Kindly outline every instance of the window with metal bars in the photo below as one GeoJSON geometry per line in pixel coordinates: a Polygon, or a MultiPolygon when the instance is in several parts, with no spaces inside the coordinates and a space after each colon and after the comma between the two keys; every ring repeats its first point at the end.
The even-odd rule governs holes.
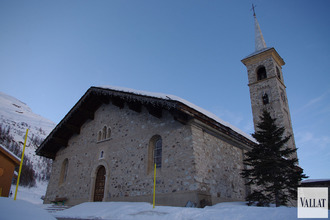
{"type": "Polygon", "coordinates": [[[162,141],[160,137],[158,140],[156,140],[154,148],[154,165],[155,163],[157,168],[161,168],[162,160],[162,141]]]}

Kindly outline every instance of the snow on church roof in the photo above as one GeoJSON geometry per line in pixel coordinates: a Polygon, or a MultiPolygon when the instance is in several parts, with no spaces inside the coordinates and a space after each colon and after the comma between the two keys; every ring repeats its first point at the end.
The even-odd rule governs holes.
{"type": "Polygon", "coordinates": [[[330,179],[305,179],[307,180],[303,180],[302,183],[308,183],[323,182],[330,182],[330,179]]]}
{"type": "Polygon", "coordinates": [[[243,60],[256,55],[271,49],[274,49],[274,47],[267,47],[260,50],[258,50],[250,54],[242,59],[243,60]]]}
{"type": "Polygon", "coordinates": [[[186,105],[191,108],[214,120],[219,123],[227,127],[228,127],[239,134],[254,142],[256,142],[256,140],[250,135],[244,132],[238,128],[223,120],[214,114],[190,102],[177,96],[168,94],[149,92],[122,87],[108,86],[99,86],[98,88],[108,89],[113,90],[124,92],[131,93],[138,95],[146,96],[163,99],[166,100],[171,100],[179,102],[186,105]]]}
{"type": "Polygon", "coordinates": [[[212,127],[228,137],[232,138],[236,141],[250,147],[256,142],[255,139],[241,130],[230,124],[224,121],[215,115],[198,106],[195,105],[177,96],[159,93],[148,92],[120,87],[106,86],[102,86],[98,87],[91,87],[81,98],[53,130],[41,144],[36,151],[37,155],[49,158],[54,159],[56,154],[59,149],[68,145],[68,142],[72,135],[80,133],[80,128],[88,119],[93,120],[95,111],[103,104],[108,104],[111,99],[114,104],[121,108],[123,107],[125,102],[129,103],[129,106],[132,110],[139,111],[141,104],[146,106],[150,114],[156,117],[161,117],[161,110],[164,108],[171,111],[179,121],[186,123],[190,118],[194,118],[212,127]]]}

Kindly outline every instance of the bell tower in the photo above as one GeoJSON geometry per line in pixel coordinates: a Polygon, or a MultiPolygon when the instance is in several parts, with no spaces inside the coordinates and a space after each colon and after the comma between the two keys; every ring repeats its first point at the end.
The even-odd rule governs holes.
{"type": "MultiPolygon", "coordinates": [[[[273,118],[276,118],[278,126],[285,127],[285,135],[292,135],[288,143],[289,148],[296,149],[294,138],[288,102],[282,69],[282,65],[286,65],[284,61],[273,47],[267,47],[264,39],[257,19],[254,12],[255,39],[255,51],[240,61],[247,67],[248,79],[248,84],[250,92],[251,105],[252,109],[254,125],[255,131],[263,110],[267,110],[273,118]]],[[[252,10],[254,11],[254,5],[252,10]]]]}

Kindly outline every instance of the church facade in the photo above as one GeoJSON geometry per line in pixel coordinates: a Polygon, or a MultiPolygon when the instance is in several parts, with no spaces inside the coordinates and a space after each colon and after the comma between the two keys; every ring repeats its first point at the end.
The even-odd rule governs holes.
{"type": "MultiPolygon", "coordinates": [[[[154,172],[156,168],[156,205],[184,206],[193,203],[200,207],[227,201],[244,201],[250,189],[245,186],[245,181],[240,174],[243,168],[244,153],[249,150],[256,144],[253,138],[210,113],[176,96],[158,94],[113,87],[91,87],[81,98],[43,142],[36,151],[38,155],[53,159],[53,167],[44,202],[49,203],[59,198],[65,198],[70,206],[84,202],[101,201],[119,201],[152,202],[154,172]]],[[[290,115],[282,70],[283,60],[274,48],[266,47],[258,22],[255,16],[256,51],[243,59],[243,64],[247,67],[252,110],[255,127],[263,110],[268,110],[277,120],[278,126],[284,126],[288,135],[293,135],[290,115]]],[[[293,136],[289,147],[295,148],[293,136]]]]}
{"type": "Polygon", "coordinates": [[[190,201],[198,206],[226,201],[241,201],[245,199],[246,191],[245,183],[240,174],[243,167],[243,159],[244,151],[249,150],[254,143],[249,136],[230,125],[226,124],[213,115],[184,100],[174,96],[160,94],[156,95],[127,89],[91,87],[45,140],[37,150],[37,154],[53,159],[52,172],[44,202],[49,203],[57,198],[66,198],[68,204],[73,205],[90,201],[129,201],[152,202],[154,167],[156,163],[156,204],[161,205],[184,206],[190,201]]]}

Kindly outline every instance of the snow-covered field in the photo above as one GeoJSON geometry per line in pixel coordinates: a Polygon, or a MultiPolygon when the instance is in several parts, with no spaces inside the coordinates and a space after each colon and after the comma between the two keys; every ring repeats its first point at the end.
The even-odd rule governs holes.
{"type": "MultiPolygon", "coordinates": [[[[47,187],[48,182],[37,182],[36,187],[33,187],[31,188],[19,186],[18,189],[16,199],[19,200],[23,200],[33,204],[39,205],[43,204],[43,200],[40,198],[45,195],[47,187]]],[[[15,191],[16,187],[16,185],[12,184],[11,189],[12,194],[11,198],[14,198],[15,191]]]]}
{"type": "Polygon", "coordinates": [[[22,200],[17,200],[15,201],[11,198],[0,197],[0,219],[3,220],[34,220],[38,219],[43,220],[56,220],[56,218],[48,213],[48,212],[41,207],[26,201],[22,200]]]}
{"type": "Polygon", "coordinates": [[[58,217],[64,217],[92,219],[122,219],[147,220],[155,219],[159,220],[188,219],[195,220],[206,219],[210,220],[223,219],[233,220],[244,219],[252,220],[259,219],[265,219],[272,220],[279,219],[283,220],[288,219],[296,219],[297,211],[295,208],[288,208],[284,207],[276,208],[247,207],[243,202],[233,203],[224,203],[202,209],[196,208],[169,207],[161,206],[156,207],[153,209],[151,204],[145,203],[110,202],[104,203],[98,202],[100,203],[85,203],[64,211],[54,214],[58,217]]]}
{"type": "MultiPolygon", "coordinates": [[[[265,220],[288,220],[297,219],[297,208],[291,207],[252,207],[246,206],[244,202],[239,202],[223,203],[201,209],[197,208],[168,207],[164,206],[157,206],[153,209],[152,205],[148,203],[111,202],[94,202],[84,203],[63,211],[58,211],[50,214],[45,211],[47,205],[43,205],[40,197],[45,194],[46,187],[46,183],[38,183],[37,187],[29,188],[19,187],[17,197],[17,201],[13,201],[13,198],[0,198],[0,220],[12,220],[21,219],[30,220],[39,219],[48,220],[58,218],[88,219],[127,220],[176,220],[198,220],[202,219],[211,220],[221,219],[236,220],[265,220]]],[[[12,186],[13,194],[15,191],[15,186],[12,186]]]]}

